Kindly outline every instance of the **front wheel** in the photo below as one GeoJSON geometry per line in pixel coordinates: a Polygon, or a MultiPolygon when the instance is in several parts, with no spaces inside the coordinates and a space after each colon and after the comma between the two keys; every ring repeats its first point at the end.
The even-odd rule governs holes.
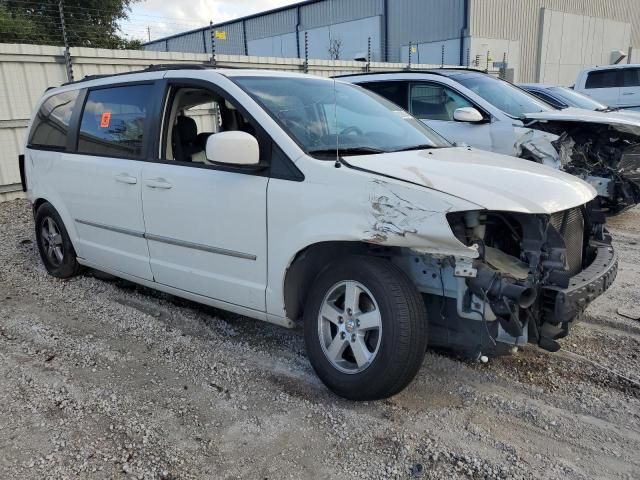
{"type": "Polygon", "coordinates": [[[419,292],[403,271],[389,261],[380,258],[363,256],[350,256],[328,266],[316,279],[307,298],[304,314],[305,343],[310,361],[319,378],[335,393],[346,398],[356,400],[375,400],[389,397],[399,392],[411,382],[422,364],[427,343],[427,317],[425,305],[419,292]]]}

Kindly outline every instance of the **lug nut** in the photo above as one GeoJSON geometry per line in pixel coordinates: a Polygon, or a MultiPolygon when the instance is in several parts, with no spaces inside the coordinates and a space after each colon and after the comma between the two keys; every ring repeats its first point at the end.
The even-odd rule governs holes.
{"type": "Polygon", "coordinates": [[[355,342],[356,340],[356,336],[357,335],[353,334],[351,336],[351,342],[355,342]]]}
{"type": "Polygon", "coordinates": [[[340,335],[341,339],[344,340],[346,336],[345,333],[346,332],[341,332],[340,335]]]}
{"type": "Polygon", "coordinates": [[[344,321],[342,316],[338,316],[338,321],[341,325],[343,322],[344,321]]]}
{"type": "Polygon", "coordinates": [[[347,313],[350,317],[352,315],[352,311],[351,308],[349,308],[347,309],[347,313]]]}

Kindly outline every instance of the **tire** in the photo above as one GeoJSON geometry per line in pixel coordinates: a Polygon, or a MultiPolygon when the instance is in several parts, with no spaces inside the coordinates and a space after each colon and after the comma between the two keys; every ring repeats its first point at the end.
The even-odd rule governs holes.
{"type": "Polygon", "coordinates": [[[392,396],[404,389],[413,379],[421,367],[427,344],[427,314],[424,301],[414,285],[399,267],[381,258],[362,256],[350,256],[331,263],[318,275],[307,297],[304,312],[304,335],[308,357],[317,375],[330,390],[342,397],[353,400],[377,400],[392,396]],[[355,306],[349,314],[349,305],[355,306]]]}
{"type": "Polygon", "coordinates": [[[81,266],[78,264],[75,251],[61,217],[52,205],[48,203],[44,203],[38,209],[35,216],[35,230],[38,249],[43,263],[49,274],[55,277],[65,279],[75,276],[81,271],[81,266]]]}

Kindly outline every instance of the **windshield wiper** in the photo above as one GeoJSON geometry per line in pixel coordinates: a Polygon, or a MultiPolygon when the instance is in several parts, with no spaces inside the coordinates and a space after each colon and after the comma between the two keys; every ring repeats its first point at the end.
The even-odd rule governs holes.
{"type": "Polygon", "coordinates": [[[390,150],[387,152],[392,153],[419,150],[441,148],[436,146],[428,144],[422,144],[420,145],[416,145],[393,150],[390,150]]]}
{"type": "Polygon", "coordinates": [[[337,151],[339,155],[360,155],[375,154],[386,153],[386,151],[378,148],[370,147],[361,146],[357,147],[331,148],[312,149],[307,152],[311,155],[321,155],[323,156],[328,155],[332,156],[336,154],[337,151]]]}

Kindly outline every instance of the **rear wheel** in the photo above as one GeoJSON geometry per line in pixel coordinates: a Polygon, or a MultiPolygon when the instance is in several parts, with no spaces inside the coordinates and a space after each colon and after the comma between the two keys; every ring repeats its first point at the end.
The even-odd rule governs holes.
{"type": "Polygon", "coordinates": [[[50,274],[59,278],[69,278],[78,274],[81,268],[76,259],[76,254],[64,224],[58,213],[52,205],[48,203],[44,203],[38,208],[35,218],[36,239],[41,258],[45,267],[50,274]]]}
{"type": "Polygon", "coordinates": [[[374,400],[392,396],[407,386],[418,372],[424,357],[427,341],[427,322],[426,309],[421,296],[413,284],[399,268],[387,260],[364,256],[350,256],[328,266],[316,279],[307,298],[304,316],[305,341],[309,358],[314,369],[323,382],[338,395],[355,400],[374,400]]]}

